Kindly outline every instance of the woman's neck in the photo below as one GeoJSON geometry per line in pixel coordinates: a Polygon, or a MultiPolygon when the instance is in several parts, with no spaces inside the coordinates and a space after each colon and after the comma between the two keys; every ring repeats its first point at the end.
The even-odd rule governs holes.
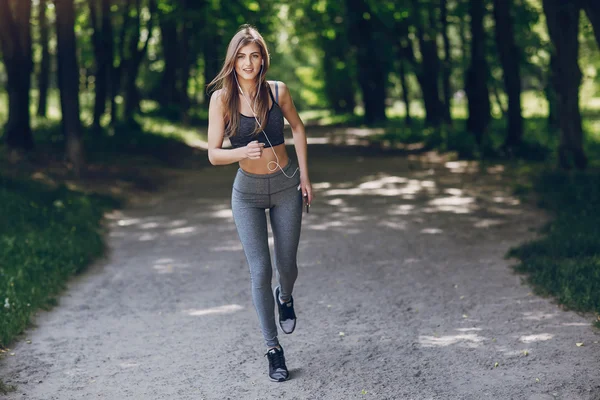
{"type": "Polygon", "coordinates": [[[240,79],[239,84],[243,91],[244,95],[246,95],[248,98],[253,99],[256,95],[257,89],[258,89],[256,80],[251,81],[249,80],[241,80],[240,79]]]}

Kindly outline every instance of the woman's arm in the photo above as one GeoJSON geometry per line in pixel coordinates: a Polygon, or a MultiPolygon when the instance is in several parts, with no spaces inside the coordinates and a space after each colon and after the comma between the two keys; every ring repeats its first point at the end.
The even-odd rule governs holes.
{"type": "Polygon", "coordinates": [[[225,129],[224,114],[224,105],[221,98],[221,90],[216,90],[210,98],[209,111],[208,138],[208,156],[209,160],[212,165],[225,165],[235,163],[247,158],[252,159],[256,159],[260,158],[264,144],[256,141],[250,142],[247,146],[234,149],[222,149],[225,129]]]}
{"type": "Polygon", "coordinates": [[[304,124],[300,118],[294,104],[290,93],[287,87],[283,82],[279,81],[278,83],[280,98],[279,104],[282,110],[284,116],[290,125],[293,134],[294,142],[300,170],[300,175],[302,191],[303,195],[306,195],[308,204],[312,202],[314,196],[308,170],[307,151],[307,141],[304,124]]]}

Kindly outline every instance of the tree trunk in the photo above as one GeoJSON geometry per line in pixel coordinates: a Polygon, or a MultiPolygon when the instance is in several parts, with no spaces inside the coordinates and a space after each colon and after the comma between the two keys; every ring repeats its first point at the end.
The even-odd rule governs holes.
{"type": "Polygon", "coordinates": [[[9,104],[8,120],[5,126],[4,139],[8,147],[14,150],[31,150],[34,146],[31,128],[29,111],[32,63],[30,22],[31,12],[31,1],[20,1],[12,8],[8,0],[0,0],[0,48],[4,57],[4,63],[7,75],[7,88],[9,104]]]}
{"type": "Polygon", "coordinates": [[[127,61],[126,58],[127,34],[130,26],[134,21],[130,14],[131,7],[134,1],[135,0],[124,0],[116,4],[123,7],[121,16],[122,22],[118,38],[118,57],[119,63],[113,66],[112,70],[110,86],[111,91],[110,96],[111,124],[113,127],[119,119],[116,98],[120,94],[124,72],[126,68],[127,61]]]}
{"type": "Polygon", "coordinates": [[[156,5],[156,0],[148,0],[149,19],[146,27],[148,34],[142,48],[138,49],[139,40],[141,35],[140,31],[141,27],[141,0],[137,0],[137,27],[132,39],[129,42],[129,54],[130,58],[127,60],[126,77],[126,82],[124,96],[124,112],[123,119],[128,122],[132,121],[134,114],[139,108],[139,100],[140,102],[139,92],[137,88],[136,81],[141,63],[146,54],[149,42],[152,36],[153,20],[155,15],[156,5]]]}
{"type": "Polygon", "coordinates": [[[55,0],[56,13],[58,69],[58,82],[60,90],[60,98],[62,114],[62,125],[66,140],[66,151],[68,159],[72,164],[75,174],[79,176],[84,163],[82,138],[82,128],[80,120],[79,89],[79,72],[76,51],[76,44],[74,27],[75,19],[75,14],[73,0],[55,0]]]}
{"type": "Polygon", "coordinates": [[[325,92],[330,106],[336,114],[353,114],[356,105],[355,98],[355,87],[353,78],[350,69],[351,60],[348,54],[347,50],[350,46],[348,38],[347,24],[337,18],[343,10],[343,4],[333,4],[327,1],[327,14],[335,30],[335,37],[331,39],[324,35],[320,35],[320,41],[321,47],[327,55],[323,60],[324,78],[325,92]]]}
{"type": "Polygon", "coordinates": [[[365,113],[364,120],[367,125],[371,125],[386,121],[385,107],[387,74],[388,73],[387,62],[382,46],[384,39],[382,34],[376,30],[373,20],[369,17],[370,11],[364,0],[346,0],[346,5],[349,12],[349,32],[351,36],[350,41],[356,45],[356,55],[358,74],[358,81],[362,94],[365,113]]]}
{"type": "Polygon", "coordinates": [[[441,13],[440,17],[442,28],[442,34],[444,46],[444,57],[442,71],[443,99],[443,116],[445,123],[452,124],[451,113],[451,101],[452,93],[450,81],[452,60],[451,53],[451,48],[448,33],[448,15],[447,0],[441,0],[441,13]]]}
{"type": "Polygon", "coordinates": [[[571,2],[565,2],[561,0],[543,0],[543,5],[546,16],[549,35],[553,45],[555,58],[553,77],[553,82],[558,99],[558,118],[561,131],[561,136],[559,148],[559,163],[562,168],[569,169],[572,163],[579,169],[585,169],[587,165],[587,159],[583,149],[583,134],[581,117],[579,107],[579,92],[582,76],[578,63],[579,43],[578,44],[580,6],[571,2]]]}
{"type": "MultiPolygon", "coordinates": [[[[206,85],[213,80],[220,70],[220,62],[218,49],[220,45],[222,38],[216,34],[214,30],[208,28],[205,32],[205,38],[203,47],[204,69],[204,80],[206,85]]],[[[205,90],[204,106],[208,107],[210,98],[209,94],[205,90]]],[[[207,20],[210,20],[210,15],[206,15],[207,20]]],[[[211,9],[207,7],[207,11],[211,9]]]]}
{"type": "Polygon", "coordinates": [[[180,59],[179,54],[180,50],[177,45],[179,42],[177,35],[177,16],[174,12],[166,13],[159,13],[159,24],[161,35],[161,43],[163,52],[163,56],[165,64],[161,81],[161,85],[159,101],[160,105],[165,108],[178,104],[179,101],[177,93],[177,72],[179,68],[180,59]]]}
{"type": "Polygon", "coordinates": [[[412,0],[412,9],[415,16],[414,21],[420,50],[422,57],[422,63],[415,68],[417,77],[421,87],[426,114],[426,124],[433,126],[439,126],[442,122],[444,118],[444,107],[440,95],[440,88],[439,84],[440,72],[440,62],[436,38],[437,34],[433,8],[430,6],[425,9],[416,0],[412,0]],[[427,14],[423,18],[423,12],[427,14]]]}
{"type": "Polygon", "coordinates": [[[405,106],[405,126],[412,126],[412,120],[410,112],[410,99],[408,86],[406,78],[406,68],[404,60],[400,60],[400,78],[402,90],[402,95],[405,106]]]}
{"type": "Polygon", "coordinates": [[[471,30],[472,35],[471,56],[471,63],[467,73],[467,78],[465,88],[467,94],[469,115],[467,122],[467,130],[475,135],[476,142],[481,147],[486,132],[491,118],[490,103],[488,85],[489,70],[485,56],[485,36],[483,22],[485,11],[483,0],[470,0],[471,30]]]}
{"type": "Polygon", "coordinates": [[[38,100],[37,115],[40,117],[47,117],[47,103],[49,83],[50,71],[49,35],[49,28],[47,16],[47,0],[40,0],[39,5],[39,21],[40,33],[41,55],[41,61],[39,73],[38,88],[39,95],[38,100]]]}
{"type": "Polygon", "coordinates": [[[112,72],[113,50],[112,24],[110,14],[111,0],[100,0],[102,4],[98,4],[98,0],[91,0],[89,5],[93,30],[92,40],[94,48],[96,66],[95,75],[95,97],[93,127],[95,133],[101,132],[101,119],[106,110],[106,105],[110,83],[110,77],[112,72]]]}
{"type": "Polygon", "coordinates": [[[520,52],[515,43],[513,24],[510,11],[511,3],[509,0],[494,0],[494,15],[496,26],[495,32],[496,42],[503,71],[503,76],[505,88],[508,98],[508,129],[506,138],[503,147],[508,150],[514,149],[520,145],[523,133],[523,125],[521,105],[521,85],[520,68],[519,63],[521,58],[519,55],[520,52]]]}
{"type": "Polygon", "coordinates": [[[554,129],[559,129],[558,113],[558,97],[555,89],[555,85],[554,80],[556,79],[553,74],[556,69],[556,56],[553,54],[551,54],[550,59],[550,63],[546,77],[544,88],[544,92],[546,96],[548,104],[548,119],[547,119],[549,128],[554,129]]]}
{"type": "Polygon", "coordinates": [[[597,0],[581,0],[586,14],[591,23],[593,27],[596,39],[599,46],[600,46],[600,2],[597,0]]]}

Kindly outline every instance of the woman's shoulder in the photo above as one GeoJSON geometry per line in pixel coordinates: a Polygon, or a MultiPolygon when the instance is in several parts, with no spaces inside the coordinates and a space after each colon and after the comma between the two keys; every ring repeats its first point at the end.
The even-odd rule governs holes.
{"type": "Polygon", "coordinates": [[[215,105],[219,107],[223,107],[225,105],[224,102],[225,101],[224,96],[225,92],[223,88],[219,89],[218,89],[213,92],[212,93],[210,97],[210,103],[215,105]]]}
{"type": "Polygon", "coordinates": [[[283,81],[275,80],[269,80],[267,81],[273,90],[278,89],[280,90],[285,89],[283,90],[287,89],[287,88],[286,84],[283,81]]]}
{"type": "Polygon", "coordinates": [[[283,99],[284,103],[287,96],[288,90],[287,86],[284,82],[276,80],[272,80],[274,81],[268,81],[269,85],[270,85],[271,91],[278,99],[278,103],[281,105],[283,99]]]}

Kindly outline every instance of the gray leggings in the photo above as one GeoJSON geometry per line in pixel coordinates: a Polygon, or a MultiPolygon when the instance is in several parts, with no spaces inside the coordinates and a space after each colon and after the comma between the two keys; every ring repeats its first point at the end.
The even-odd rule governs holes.
{"type": "MultiPolygon", "coordinates": [[[[270,347],[279,345],[274,312],[274,298],[271,287],[272,269],[268,241],[266,214],[268,208],[274,241],[274,258],[280,286],[280,296],[283,301],[289,301],[298,272],[296,258],[301,228],[302,210],[302,195],[298,189],[299,181],[299,171],[290,180],[280,171],[263,175],[250,174],[240,168],[235,178],[232,193],[232,211],[237,230],[249,265],[253,299],[266,345],[270,347]]],[[[296,168],[291,161],[283,169],[290,177],[296,168]]]]}

